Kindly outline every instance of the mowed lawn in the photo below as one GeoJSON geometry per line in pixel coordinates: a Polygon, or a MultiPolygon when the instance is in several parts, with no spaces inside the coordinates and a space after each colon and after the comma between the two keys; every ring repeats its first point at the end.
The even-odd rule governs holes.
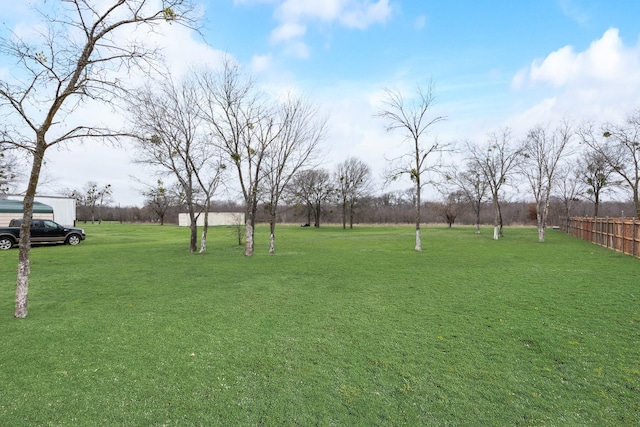
{"type": "Polygon", "coordinates": [[[413,227],[302,228],[295,226],[278,226],[275,256],[268,256],[268,227],[257,228],[255,257],[245,258],[233,230],[223,227],[210,229],[207,254],[188,253],[188,229],[172,226],[105,224],[85,225],[88,237],[80,246],[33,247],[29,315],[24,321],[12,318],[18,250],[0,251],[0,426],[633,426],[640,425],[640,261],[548,229],[546,243],[538,243],[535,228],[505,228],[505,238],[494,242],[489,227],[477,236],[470,227],[424,227],[422,253],[415,253],[413,227]]]}

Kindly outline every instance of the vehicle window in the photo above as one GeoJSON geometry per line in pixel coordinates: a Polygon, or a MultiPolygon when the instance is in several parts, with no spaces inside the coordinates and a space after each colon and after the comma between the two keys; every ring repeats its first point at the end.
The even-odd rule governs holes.
{"type": "Polygon", "coordinates": [[[37,228],[42,228],[43,226],[43,222],[39,220],[34,220],[32,223],[32,227],[37,228]]]}
{"type": "Polygon", "coordinates": [[[55,229],[57,228],[57,224],[55,222],[51,221],[44,221],[44,227],[50,229],[55,229]]]}

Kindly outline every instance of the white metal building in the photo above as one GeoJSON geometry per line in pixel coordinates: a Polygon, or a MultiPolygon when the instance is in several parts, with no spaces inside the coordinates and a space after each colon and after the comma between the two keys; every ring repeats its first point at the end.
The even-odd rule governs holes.
{"type": "MultiPolygon", "coordinates": [[[[53,209],[53,215],[42,215],[34,209],[34,217],[37,217],[45,219],[52,219],[63,226],[71,227],[75,226],[76,218],[76,200],[72,198],[53,196],[35,196],[34,201],[42,204],[47,205],[53,209]]],[[[23,200],[23,196],[17,195],[8,195],[5,199],[22,202],[23,200]]],[[[21,207],[19,212],[11,212],[11,217],[6,222],[10,221],[10,219],[22,217],[22,210],[21,207]]],[[[4,222],[4,218],[0,218],[0,221],[4,222]]]]}
{"type": "MultiPolygon", "coordinates": [[[[243,225],[245,221],[245,214],[237,212],[210,212],[208,215],[208,226],[218,226],[225,225],[223,226],[243,225]]],[[[190,226],[189,213],[179,213],[179,226],[190,226]]],[[[204,216],[200,215],[197,220],[197,226],[204,226],[204,216]]]]}

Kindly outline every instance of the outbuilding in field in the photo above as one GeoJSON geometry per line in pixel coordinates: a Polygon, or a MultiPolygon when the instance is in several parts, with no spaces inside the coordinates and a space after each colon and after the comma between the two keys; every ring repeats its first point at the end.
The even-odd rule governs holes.
{"type": "MultiPolygon", "coordinates": [[[[23,202],[20,200],[4,199],[0,199],[0,226],[8,226],[11,220],[15,218],[22,218],[23,212],[23,202]]],[[[54,220],[54,210],[52,206],[39,202],[34,202],[33,213],[34,217],[38,216],[38,218],[54,220]]]]}
{"type": "MultiPolygon", "coordinates": [[[[51,219],[64,226],[70,227],[74,227],[76,222],[76,200],[72,198],[55,196],[35,196],[33,217],[43,219],[51,219]]],[[[23,196],[19,195],[7,195],[1,197],[0,202],[5,202],[5,209],[0,204],[0,226],[6,226],[12,218],[22,218],[23,214],[23,196]]]]}
{"type": "MultiPolygon", "coordinates": [[[[245,214],[240,212],[210,212],[208,218],[208,226],[220,226],[222,225],[227,226],[243,225],[245,220],[245,214]]],[[[179,213],[179,226],[190,226],[189,213],[179,213]]],[[[197,222],[198,227],[204,225],[204,215],[199,215],[197,222]]]]}

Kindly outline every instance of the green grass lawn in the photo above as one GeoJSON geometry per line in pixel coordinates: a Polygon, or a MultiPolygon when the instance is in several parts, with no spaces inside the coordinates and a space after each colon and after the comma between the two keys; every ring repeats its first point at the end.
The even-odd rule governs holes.
{"type": "Polygon", "coordinates": [[[188,229],[172,226],[86,225],[87,240],[79,246],[33,247],[28,318],[19,320],[12,318],[18,250],[0,251],[0,426],[238,426],[441,426],[640,426],[640,261],[550,230],[545,243],[538,243],[535,228],[506,228],[506,238],[493,242],[489,227],[477,236],[471,228],[423,228],[423,253],[415,253],[412,227],[359,227],[351,231],[329,226],[320,229],[278,226],[275,256],[268,256],[268,227],[257,228],[255,257],[245,258],[233,232],[225,227],[211,229],[207,254],[188,254],[188,229]]]}

